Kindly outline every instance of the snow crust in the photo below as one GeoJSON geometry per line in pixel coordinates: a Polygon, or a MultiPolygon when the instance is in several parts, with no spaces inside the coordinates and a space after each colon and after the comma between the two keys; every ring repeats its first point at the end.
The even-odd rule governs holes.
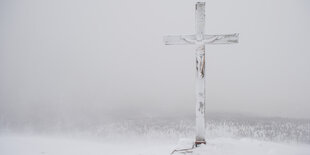
{"type": "MultiPolygon", "coordinates": [[[[119,141],[103,141],[75,138],[67,138],[55,136],[16,135],[0,135],[0,154],[3,155],[166,155],[170,154],[175,146],[169,139],[159,141],[155,139],[153,141],[149,140],[145,141],[143,139],[139,139],[128,141],[123,141],[119,139],[119,141]]],[[[310,155],[310,144],[296,144],[278,143],[265,141],[261,141],[248,138],[235,139],[235,138],[223,138],[216,138],[208,139],[207,145],[195,149],[192,154],[203,155],[203,154],[214,155],[289,155],[310,155]]]]}
{"type": "MultiPolygon", "coordinates": [[[[176,120],[178,119],[152,119],[142,120],[128,120],[114,121],[107,123],[103,123],[85,124],[81,123],[68,125],[64,125],[60,124],[56,125],[51,124],[45,127],[39,125],[33,124],[14,126],[14,124],[4,123],[0,124],[0,155],[102,155],[169,155],[173,150],[191,148],[193,140],[195,135],[194,120],[189,119],[176,120]],[[185,145],[178,145],[178,141],[183,138],[187,138],[185,145]]],[[[226,155],[310,155],[310,120],[282,119],[278,118],[234,117],[210,116],[206,123],[206,137],[207,145],[202,145],[201,147],[193,149],[191,154],[226,155]]]]}

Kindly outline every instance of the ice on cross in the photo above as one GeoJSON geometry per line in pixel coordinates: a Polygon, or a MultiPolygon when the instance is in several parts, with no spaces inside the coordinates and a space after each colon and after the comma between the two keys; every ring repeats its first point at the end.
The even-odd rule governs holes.
{"type": "Polygon", "coordinates": [[[236,32],[235,34],[217,35],[204,35],[202,36],[202,40],[198,40],[196,37],[196,35],[189,35],[171,36],[165,36],[164,39],[164,43],[167,45],[177,45],[196,44],[227,44],[238,43],[238,35],[236,32]]]}
{"type": "Polygon", "coordinates": [[[205,25],[205,1],[201,0],[197,0],[195,7],[196,29],[196,34],[190,35],[166,36],[164,38],[164,43],[167,45],[176,45],[191,44],[195,44],[198,46],[196,50],[196,136],[195,145],[204,144],[206,143],[205,138],[205,103],[206,99],[205,86],[205,78],[206,80],[205,71],[205,44],[227,44],[238,43],[238,33],[222,35],[208,35],[204,33],[205,25]]]}

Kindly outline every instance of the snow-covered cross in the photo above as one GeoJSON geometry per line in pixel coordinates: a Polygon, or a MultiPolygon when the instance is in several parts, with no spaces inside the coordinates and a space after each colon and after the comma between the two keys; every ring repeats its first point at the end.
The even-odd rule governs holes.
{"type": "Polygon", "coordinates": [[[204,34],[205,24],[205,0],[196,0],[195,12],[196,20],[196,34],[192,35],[167,36],[164,37],[164,43],[167,45],[177,45],[190,44],[194,44],[198,45],[196,52],[196,136],[195,145],[204,144],[206,143],[205,138],[205,103],[206,99],[205,86],[205,81],[206,77],[205,70],[205,44],[227,44],[238,43],[238,34],[216,35],[208,35],[204,34]]]}

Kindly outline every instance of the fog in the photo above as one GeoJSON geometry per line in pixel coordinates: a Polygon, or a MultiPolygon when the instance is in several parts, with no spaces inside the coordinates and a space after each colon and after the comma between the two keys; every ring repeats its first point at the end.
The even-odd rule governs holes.
{"type": "MultiPolygon", "coordinates": [[[[5,121],[48,122],[62,120],[68,121],[81,120],[107,120],[115,118],[144,117],[179,117],[194,115],[195,109],[195,46],[165,46],[162,39],[164,35],[183,34],[193,34],[195,30],[194,5],[193,0],[138,0],[122,1],[104,0],[52,0],[0,0],[0,119],[5,121]]],[[[309,32],[310,22],[310,3],[306,0],[263,0],[257,1],[235,0],[208,0],[206,4],[206,34],[240,33],[240,44],[206,46],[207,58],[207,113],[237,113],[271,117],[310,118],[310,60],[309,32]]]]}

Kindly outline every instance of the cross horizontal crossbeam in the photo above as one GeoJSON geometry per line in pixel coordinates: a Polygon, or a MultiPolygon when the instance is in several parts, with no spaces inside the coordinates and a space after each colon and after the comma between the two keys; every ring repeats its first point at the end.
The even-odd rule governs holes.
{"type": "Polygon", "coordinates": [[[164,37],[164,41],[165,45],[177,45],[196,44],[229,44],[238,43],[239,35],[240,34],[236,33],[235,34],[217,35],[203,35],[203,36],[202,40],[198,40],[196,37],[196,35],[172,35],[166,36],[164,37]]]}

